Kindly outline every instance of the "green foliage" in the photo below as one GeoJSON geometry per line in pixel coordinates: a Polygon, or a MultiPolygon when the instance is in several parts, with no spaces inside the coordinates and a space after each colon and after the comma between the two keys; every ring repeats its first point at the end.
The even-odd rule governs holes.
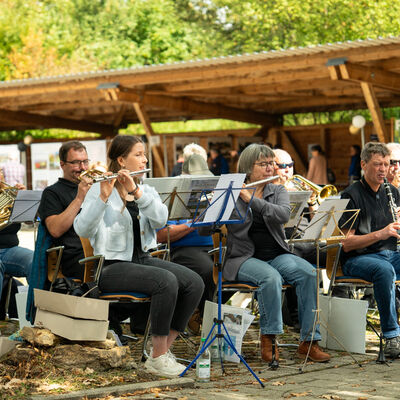
{"type": "MultiPolygon", "coordinates": [[[[235,54],[239,54],[341,41],[371,38],[400,34],[400,0],[66,0],[0,0],[0,80],[19,79],[80,72],[101,69],[113,69],[235,54]]],[[[341,112],[291,115],[284,118],[285,124],[332,122],[350,120],[354,113],[341,112]]],[[[182,131],[194,123],[170,124],[161,128],[173,131],[182,131]]],[[[65,131],[46,130],[41,133],[35,132],[33,136],[64,135],[65,131]]],[[[193,129],[207,130],[217,129],[214,122],[202,123],[193,129]]],[[[24,133],[10,132],[9,138],[19,137],[24,133]]],[[[384,115],[399,114],[396,109],[391,111],[384,110],[384,115]]],[[[2,132],[0,140],[7,135],[2,132]]]]}

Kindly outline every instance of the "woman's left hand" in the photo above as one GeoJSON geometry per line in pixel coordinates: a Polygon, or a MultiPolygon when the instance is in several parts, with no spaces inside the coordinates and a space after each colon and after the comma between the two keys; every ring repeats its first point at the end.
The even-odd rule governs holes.
{"type": "Polygon", "coordinates": [[[125,189],[126,189],[127,193],[135,193],[133,194],[136,200],[141,197],[142,193],[142,191],[141,190],[134,180],[132,176],[129,175],[130,170],[124,169],[122,169],[118,171],[118,180],[125,189]]]}

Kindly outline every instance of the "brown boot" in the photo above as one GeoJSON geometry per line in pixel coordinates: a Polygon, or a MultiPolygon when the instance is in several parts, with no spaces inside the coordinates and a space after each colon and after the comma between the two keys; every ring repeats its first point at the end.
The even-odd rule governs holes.
{"type": "Polygon", "coordinates": [[[310,342],[311,341],[300,342],[297,352],[297,353],[299,357],[304,359],[306,356],[308,352],[311,342],[311,348],[308,357],[311,360],[315,362],[326,362],[330,360],[330,355],[327,353],[323,352],[316,341],[310,342]]]}
{"type": "MultiPolygon", "coordinates": [[[[272,360],[272,341],[275,337],[275,335],[267,335],[261,334],[260,336],[261,350],[261,357],[263,361],[267,362],[271,362],[272,360]]],[[[279,360],[279,356],[278,345],[277,341],[275,339],[275,360],[277,361],[279,360]]]]}

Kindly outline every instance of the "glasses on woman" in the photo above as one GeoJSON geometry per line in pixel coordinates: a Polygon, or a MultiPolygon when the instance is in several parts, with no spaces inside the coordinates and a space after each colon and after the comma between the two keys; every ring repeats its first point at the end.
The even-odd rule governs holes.
{"type": "Polygon", "coordinates": [[[274,161],[267,161],[265,162],[258,162],[254,163],[254,164],[259,166],[263,168],[270,167],[274,166],[274,161]]]}

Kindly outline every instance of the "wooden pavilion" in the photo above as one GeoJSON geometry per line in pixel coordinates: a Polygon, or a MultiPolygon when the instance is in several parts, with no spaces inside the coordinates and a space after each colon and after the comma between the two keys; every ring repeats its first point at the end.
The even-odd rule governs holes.
{"type": "MultiPolygon", "coordinates": [[[[295,113],[369,109],[373,123],[366,127],[367,132],[374,132],[383,143],[390,140],[390,126],[382,117],[381,107],[400,107],[400,36],[321,45],[177,63],[31,79],[0,82],[0,130],[16,130],[54,128],[63,128],[99,133],[101,138],[109,138],[131,123],[142,123],[149,139],[153,134],[152,122],[220,118],[258,124],[262,128],[239,132],[215,132],[193,133],[203,146],[210,135],[231,135],[233,148],[237,148],[239,135],[261,135],[263,140],[280,145],[291,153],[300,172],[307,167],[307,143],[320,143],[327,152],[329,159],[337,155],[343,156],[343,146],[360,140],[349,134],[348,126],[282,127],[282,115],[295,113]]],[[[165,164],[161,155],[162,148],[155,146],[153,150],[154,166],[162,177],[165,173],[165,164]]],[[[167,141],[168,164],[172,166],[174,152],[169,151],[172,145],[171,136],[167,141]]],[[[342,172],[339,161],[337,175],[341,176],[342,172]]]]}

